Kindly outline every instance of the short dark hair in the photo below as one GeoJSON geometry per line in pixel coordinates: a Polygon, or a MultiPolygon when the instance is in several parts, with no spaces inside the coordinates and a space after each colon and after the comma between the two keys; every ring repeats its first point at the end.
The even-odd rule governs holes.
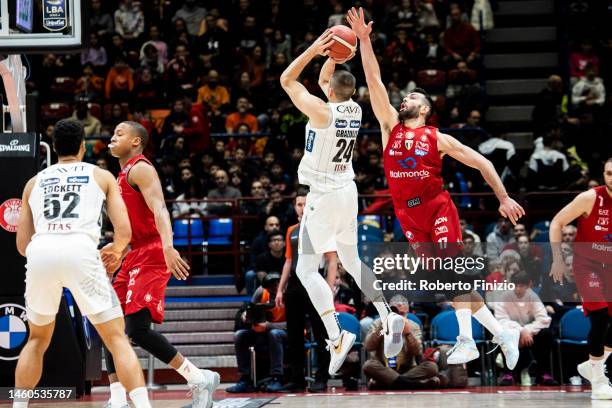
{"type": "Polygon", "coordinates": [[[309,191],[308,186],[301,185],[297,188],[296,193],[296,198],[299,197],[306,197],[309,191]]]}
{"type": "Polygon", "coordinates": [[[128,126],[135,132],[135,136],[140,138],[141,140],[141,146],[142,150],[144,150],[148,144],[149,138],[148,132],[144,126],[137,122],[131,121],[123,121],[122,123],[128,126]]]}
{"type": "Polygon", "coordinates": [[[268,234],[268,243],[270,243],[274,237],[281,236],[281,238],[285,238],[284,237],[283,233],[279,230],[274,230],[268,234]]]}
{"type": "Polygon", "coordinates": [[[430,109],[426,117],[426,120],[430,118],[433,114],[434,108],[434,103],[432,97],[422,88],[418,87],[413,89],[410,93],[418,93],[423,95],[430,109]]]}
{"type": "Polygon", "coordinates": [[[55,124],[52,139],[54,149],[59,156],[69,156],[78,154],[80,148],[84,138],[84,130],[82,124],[76,120],[68,119],[64,119],[59,121],[55,124]]]}
{"type": "Polygon", "coordinates": [[[521,284],[528,285],[530,284],[531,280],[529,276],[525,271],[521,271],[512,276],[511,281],[513,284],[517,285],[521,284]]]}
{"type": "Polygon", "coordinates": [[[355,92],[356,79],[350,72],[343,70],[338,70],[340,71],[335,71],[330,80],[330,85],[339,99],[343,101],[349,100],[355,92]]]}

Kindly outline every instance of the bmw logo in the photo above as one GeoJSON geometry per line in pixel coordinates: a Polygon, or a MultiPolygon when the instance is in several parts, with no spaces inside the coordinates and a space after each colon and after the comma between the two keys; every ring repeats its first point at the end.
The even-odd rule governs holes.
{"type": "Polygon", "coordinates": [[[20,353],[27,340],[29,333],[29,329],[27,322],[26,309],[21,305],[12,303],[0,304],[0,360],[14,360],[18,359],[20,353]]]}

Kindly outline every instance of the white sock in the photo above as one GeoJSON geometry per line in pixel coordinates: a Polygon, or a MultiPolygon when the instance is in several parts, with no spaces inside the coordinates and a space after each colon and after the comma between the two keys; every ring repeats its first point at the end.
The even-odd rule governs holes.
{"type": "Polygon", "coordinates": [[[604,350],[604,356],[603,354],[604,359],[603,357],[604,364],[606,362],[610,355],[611,353],[612,355],[612,351],[610,351],[604,350]]]}
{"type": "Polygon", "coordinates": [[[128,405],[127,398],[126,390],[120,382],[115,382],[110,384],[110,401],[113,407],[122,407],[128,405]]]}
{"type": "Polygon", "coordinates": [[[607,382],[607,379],[604,372],[604,366],[605,360],[603,359],[595,360],[591,358],[590,361],[589,359],[591,365],[592,371],[592,381],[593,383],[602,382],[602,381],[607,382]]]}
{"type": "Polygon", "coordinates": [[[130,399],[131,399],[135,406],[135,408],[152,408],[148,398],[148,390],[144,387],[138,387],[129,392],[130,399]]]}
{"type": "Polygon", "coordinates": [[[455,313],[458,321],[459,329],[459,335],[468,338],[472,339],[472,327],[471,318],[472,314],[470,309],[457,309],[455,313]]]}
{"type": "MultiPolygon", "coordinates": [[[[29,398],[28,398],[19,397],[14,399],[12,407],[15,408],[27,408],[29,403],[29,398]]],[[[21,395],[21,392],[25,392],[29,390],[23,389],[14,388],[14,390],[17,395],[21,395]]]]}
{"type": "Polygon", "coordinates": [[[328,334],[329,339],[335,342],[339,339],[340,335],[340,328],[339,323],[337,319],[336,312],[329,312],[322,316],[321,317],[323,323],[325,327],[328,334]]]}
{"type": "Polygon", "coordinates": [[[207,381],[201,370],[192,363],[186,358],[184,358],[184,362],[181,365],[176,371],[182,376],[184,377],[186,381],[190,384],[196,384],[201,383],[207,381]]]}
{"type": "Polygon", "coordinates": [[[487,307],[484,304],[477,312],[473,314],[474,318],[479,322],[491,333],[495,336],[503,331],[503,327],[487,307]]]}

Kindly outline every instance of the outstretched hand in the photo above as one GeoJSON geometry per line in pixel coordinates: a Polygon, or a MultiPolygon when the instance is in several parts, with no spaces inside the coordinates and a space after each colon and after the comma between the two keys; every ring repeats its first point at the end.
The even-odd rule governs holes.
{"type": "Polygon", "coordinates": [[[360,7],[358,12],[354,7],[348,11],[347,16],[347,20],[352,29],[356,36],[360,39],[369,37],[369,36],[372,31],[373,20],[366,24],[365,21],[365,14],[362,7],[360,7]]]}

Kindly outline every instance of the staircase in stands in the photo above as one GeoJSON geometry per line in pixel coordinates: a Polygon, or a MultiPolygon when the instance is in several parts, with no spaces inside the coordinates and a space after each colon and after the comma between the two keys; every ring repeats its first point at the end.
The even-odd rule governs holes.
{"type": "Polygon", "coordinates": [[[495,127],[503,130],[518,149],[531,149],[533,139],[531,121],[534,96],[546,86],[548,75],[560,73],[558,33],[556,28],[554,0],[497,0],[498,7],[494,14],[495,28],[487,32],[484,46],[487,93],[490,105],[485,119],[495,127]]]}

